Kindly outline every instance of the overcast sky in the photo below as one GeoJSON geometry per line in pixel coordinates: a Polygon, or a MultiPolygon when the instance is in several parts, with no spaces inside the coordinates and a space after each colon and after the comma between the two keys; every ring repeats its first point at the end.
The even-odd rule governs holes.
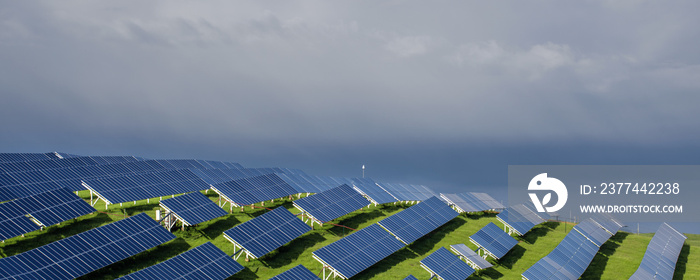
{"type": "Polygon", "coordinates": [[[58,151],[87,155],[133,155],[151,158],[189,158],[234,161],[250,167],[273,166],[300,168],[311,174],[351,177],[361,177],[361,164],[367,164],[367,175],[379,181],[425,184],[444,192],[492,189],[493,194],[502,199],[509,164],[699,164],[700,147],[700,22],[698,1],[438,1],[427,3],[420,1],[245,1],[167,1],[0,1],[0,146],[3,152],[37,152],[58,151]]]}

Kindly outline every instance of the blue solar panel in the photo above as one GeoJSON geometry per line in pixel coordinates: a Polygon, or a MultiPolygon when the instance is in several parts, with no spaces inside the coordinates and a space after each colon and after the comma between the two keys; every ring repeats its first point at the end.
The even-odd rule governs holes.
{"type": "Polygon", "coordinates": [[[298,265],[293,268],[286,271],[270,279],[271,280],[320,280],[321,278],[314,274],[302,265],[298,265]]]}
{"type": "Polygon", "coordinates": [[[534,212],[522,204],[520,204],[508,208],[503,211],[497,215],[497,218],[505,224],[515,230],[518,235],[522,235],[528,232],[531,228],[545,221],[542,218],[534,212]]]}
{"type": "Polygon", "coordinates": [[[241,271],[244,267],[210,242],[204,244],[187,251],[163,262],[136,272],[127,275],[117,279],[127,280],[131,279],[135,280],[146,279],[210,279],[214,280],[219,279],[223,280],[241,271]]]}
{"type": "Polygon", "coordinates": [[[687,237],[677,231],[672,227],[666,223],[662,223],[650,242],[647,248],[639,267],[630,278],[630,280],[660,279],[665,280],[673,279],[676,265],[680,252],[687,237]]]}
{"type": "Polygon", "coordinates": [[[615,235],[619,230],[621,228],[624,226],[621,222],[614,218],[609,214],[605,213],[601,213],[594,217],[592,219],[612,235],[615,235]]]}
{"type": "Polygon", "coordinates": [[[483,193],[469,192],[453,194],[441,194],[441,196],[447,200],[451,204],[455,205],[460,213],[463,212],[478,212],[487,210],[500,209],[506,208],[502,204],[497,201],[487,194],[483,193]]]}
{"type": "Polygon", "coordinates": [[[4,240],[16,236],[39,229],[39,226],[31,222],[30,218],[24,216],[29,215],[43,226],[50,226],[91,213],[96,211],[90,205],[74,194],[64,189],[59,189],[0,204],[0,239],[4,240]]]}
{"type": "Polygon", "coordinates": [[[409,275],[405,278],[403,279],[405,280],[418,280],[415,276],[411,275],[409,275]]]}
{"type": "Polygon", "coordinates": [[[440,247],[439,249],[431,254],[420,262],[423,267],[430,271],[432,275],[436,275],[441,278],[447,280],[463,280],[467,278],[476,271],[475,270],[449,251],[443,247],[440,247]]]}
{"type": "Polygon", "coordinates": [[[253,258],[259,258],[267,254],[311,230],[311,227],[307,225],[284,207],[278,207],[278,208],[259,216],[252,220],[243,223],[235,227],[224,232],[224,236],[230,241],[241,246],[249,252],[253,258]]]}
{"type": "Polygon", "coordinates": [[[384,189],[378,185],[372,179],[366,178],[356,178],[352,179],[354,188],[355,186],[359,191],[365,195],[374,202],[378,204],[382,204],[396,202],[399,200],[397,199],[384,189]]]}
{"type": "Polygon", "coordinates": [[[176,216],[184,223],[189,226],[194,225],[227,215],[227,212],[221,208],[202,193],[198,192],[194,192],[192,193],[183,195],[161,201],[160,204],[170,212],[172,212],[176,216]]]}
{"type": "Polygon", "coordinates": [[[550,254],[541,259],[522,274],[525,279],[533,280],[548,279],[578,279],[586,269],[599,249],[595,244],[577,231],[572,229],[550,254]]]}
{"type": "Polygon", "coordinates": [[[612,235],[604,229],[596,222],[589,218],[574,226],[574,229],[586,237],[599,247],[603,245],[612,235]]]}
{"type": "Polygon", "coordinates": [[[0,163],[9,162],[18,162],[33,161],[50,159],[57,158],[56,153],[0,153],[0,163]]]}
{"type": "Polygon", "coordinates": [[[374,224],[332,243],[313,252],[315,258],[336,271],[346,279],[352,277],[402,248],[404,245],[383,229],[378,224],[374,224]]]}
{"type": "Polygon", "coordinates": [[[21,279],[73,279],[144,251],[176,238],[147,215],[143,213],[138,215],[68,237],[32,250],[8,257],[0,258],[0,274],[8,278],[21,279]]]}
{"type": "Polygon", "coordinates": [[[65,168],[78,166],[97,165],[112,163],[138,161],[134,156],[92,156],[90,157],[77,157],[61,159],[47,159],[34,161],[18,162],[10,162],[0,163],[0,172],[5,173],[23,172],[32,171],[47,170],[65,168]]]}
{"type": "Polygon", "coordinates": [[[400,201],[422,201],[434,196],[439,196],[439,194],[426,186],[420,185],[403,184],[395,183],[380,183],[380,186],[389,192],[400,201]]]}
{"type": "Polygon", "coordinates": [[[295,206],[321,222],[327,222],[352,212],[365,206],[369,205],[369,201],[351,187],[347,185],[344,185],[307,197],[294,201],[295,206]]]}
{"type": "Polygon", "coordinates": [[[411,243],[439,227],[456,217],[458,214],[445,203],[436,197],[429,199],[408,208],[402,211],[380,221],[377,223],[396,236],[402,241],[407,244],[411,243]]]}
{"type": "Polygon", "coordinates": [[[203,181],[188,169],[178,169],[141,174],[133,174],[119,177],[115,177],[87,180],[84,181],[84,185],[95,192],[98,196],[109,203],[119,203],[163,196],[190,192],[203,190],[210,187],[203,181]]]}
{"type": "Polygon", "coordinates": [[[496,259],[500,259],[517,244],[516,240],[502,230],[496,225],[492,223],[489,223],[469,238],[471,242],[487,251],[488,254],[496,259]]]}
{"type": "Polygon", "coordinates": [[[211,188],[225,199],[239,206],[250,205],[255,203],[288,196],[297,193],[290,185],[285,182],[276,174],[265,174],[267,175],[244,178],[214,185],[211,188]]]}
{"type": "Polygon", "coordinates": [[[449,246],[451,250],[467,260],[473,268],[478,269],[484,269],[492,266],[492,264],[487,261],[482,257],[468,247],[464,244],[457,244],[449,246]]]}

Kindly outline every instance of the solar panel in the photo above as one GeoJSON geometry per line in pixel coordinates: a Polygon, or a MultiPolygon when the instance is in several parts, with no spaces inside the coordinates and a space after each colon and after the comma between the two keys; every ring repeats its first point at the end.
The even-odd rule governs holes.
{"type": "Polygon", "coordinates": [[[270,279],[271,280],[320,280],[321,278],[314,274],[302,265],[298,265],[293,268],[286,271],[270,279]]]}
{"type": "Polygon", "coordinates": [[[467,278],[476,271],[449,251],[443,247],[440,247],[439,249],[420,261],[422,267],[429,271],[431,275],[435,275],[444,280],[463,280],[467,278]]]}
{"type": "Polygon", "coordinates": [[[522,235],[526,233],[536,225],[545,221],[539,215],[523,205],[522,203],[518,205],[512,206],[506,209],[497,215],[497,219],[504,223],[509,229],[509,233],[515,233],[519,235],[522,235]]]}
{"type": "Polygon", "coordinates": [[[331,189],[344,184],[352,185],[353,183],[351,179],[326,176],[319,176],[309,175],[302,172],[297,172],[293,173],[289,172],[285,172],[284,174],[278,174],[282,179],[295,189],[299,193],[319,193],[323,191],[331,189]]]}
{"type": "Polygon", "coordinates": [[[73,279],[132,256],[171,240],[176,237],[144,213],[137,215],[77,234],[19,254],[4,258],[0,258],[0,275],[14,279],[73,279]]]}
{"type": "Polygon", "coordinates": [[[101,165],[110,163],[129,162],[137,161],[139,160],[132,156],[88,156],[84,157],[76,157],[59,159],[59,158],[17,162],[6,162],[0,163],[0,172],[5,173],[10,173],[32,171],[56,169],[80,166],[95,165],[101,165]]]}
{"type": "Polygon", "coordinates": [[[237,226],[224,232],[224,237],[234,243],[235,247],[241,247],[248,257],[259,258],[267,254],[311,230],[311,227],[307,225],[284,207],[279,207],[275,209],[237,226]]]}
{"type": "Polygon", "coordinates": [[[427,199],[433,196],[439,196],[439,194],[435,192],[427,186],[395,183],[380,183],[380,186],[385,189],[393,195],[400,201],[422,201],[427,199]]]}
{"type": "Polygon", "coordinates": [[[410,207],[378,222],[378,224],[389,231],[406,244],[409,244],[441,226],[456,217],[458,214],[444,202],[435,197],[433,197],[410,207]]]}
{"type": "Polygon", "coordinates": [[[454,205],[460,213],[465,212],[478,212],[487,210],[500,209],[506,208],[502,204],[498,202],[486,193],[466,192],[465,193],[451,194],[441,194],[441,198],[442,197],[447,200],[449,204],[454,205]]]}
{"type": "Polygon", "coordinates": [[[165,208],[169,212],[176,216],[181,222],[188,226],[194,225],[227,215],[228,213],[203,194],[198,192],[191,193],[164,200],[160,202],[161,207],[165,208]]]}
{"type": "Polygon", "coordinates": [[[267,175],[244,178],[236,180],[213,185],[212,189],[220,195],[224,199],[238,206],[250,205],[255,203],[288,196],[297,193],[290,185],[285,182],[276,174],[265,174],[267,175]]]}
{"type": "Polygon", "coordinates": [[[644,256],[639,267],[630,278],[630,280],[658,279],[669,280],[673,278],[678,257],[685,241],[688,238],[666,223],[662,223],[649,243],[644,256]]]}
{"type": "Polygon", "coordinates": [[[56,154],[52,153],[0,153],[0,162],[17,162],[30,161],[43,160],[48,159],[57,158],[56,154]]]}
{"type": "Polygon", "coordinates": [[[411,275],[409,275],[405,278],[403,279],[405,280],[418,280],[415,276],[411,275]]]}
{"type": "Polygon", "coordinates": [[[119,278],[117,279],[126,280],[155,279],[225,279],[244,269],[244,267],[210,242],[203,244],[165,261],[138,271],[119,278]]]}
{"type": "Polygon", "coordinates": [[[369,201],[351,187],[344,184],[344,185],[307,197],[294,201],[294,206],[321,223],[327,222],[348,214],[365,206],[369,205],[369,201]]]}
{"type": "Polygon", "coordinates": [[[464,258],[471,267],[475,269],[483,269],[487,268],[492,267],[492,264],[487,261],[482,257],[478,255],[475,251],[472,250],[464,244],[456,244],[450,246],[450,249],[462,258],[464,258]]]}
{"type": "Polygon", "coordinates": [[[161,171],[142,174],[134,174],[118,177],[85,180],[83,185],[97,194],[102,199],[109,204],[140,200],[163,196],[190,192],[203,190],[210,187],[203,181],[188,169],[177,169],[175,170],[161,171]]]}
{"type": "Polygon", "coordinates": [[[602,246],[612,235],[604,229],[596,222],[590,218],[584,220],[580,223],[574,226],[574,230],[578,231],[580,233],[590,240],[598,247],[602,246]]]}
{"type": "Polygon", "coordinates": [[[485,251],[490,256],[496,259],[500,259],[518,243],[515,239],[502,230],[496,225],[493,223],[489,223],[484,227],[470,237],[470,241],[485,251]]]}
{"type": "Polygon", "coordinates": [[[356,178],[352,179],[354,188],[367,197],[376,204],[382,204],[394,202],[397,202],[398,200],[385,190],[378,185],[372,179],[366,178],[356,178]]]}
{"type": "Polygon", "coordinates": [[[42,193],[32,196],[0,204],[0,239],[4,240],[13,237],[39,229],[40,226],[50,226],[97,211],[75,194],[63,189],[59,189],[42,193]],[[37,224],[32,223],[33,219],[37,224]]]}
{"type": "Polygon", "coordinates": [[[312,253],[314,258],[330,269],[332,273],[346,279],[352,277],[402,248],[404,245],[389,233],[376,224],[373,224],[363,229],[353,233],[343,238],[317,250],[312,253]]]}
{"type": "Polygon", "coordinates": [[[553,251],[522,273],[523,278],[531,280],[558,279],[578,279],[586,269],[600,248],[577,231],[571,230],[553,251]]]}
{"type": "Polygon", "coordinates": [[[596,216],[592,218],[597,223],[612,235],[615,235],[619,230],[621,228],[624,226],[621,222],[616,219],[609,214],[605,213],[601,213],[596,216]]]}

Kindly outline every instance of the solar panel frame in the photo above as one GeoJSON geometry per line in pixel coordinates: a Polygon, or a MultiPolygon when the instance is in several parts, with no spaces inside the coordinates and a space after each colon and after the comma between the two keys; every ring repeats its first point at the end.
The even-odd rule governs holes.
{"type": "Polygon", "coordinates": [[[175,216],[187,226],[195,225],[227,215],[229,214],[206,196],[200,192],[194,192],[192,193],[186,194],[160,201],[160,205],[175,216]]]}
{"type": "Polygon", "coordinates": [[[492,264],[472,250],[464,244],[453,244],[455,245],[450,245],[450,249],[455,253],[464,258],[471,267],[475,269],[485,269],[493,266],[492,264]]]}
{"type": "Polygon", "coordinates": [[[592,242],[598,247],[602,246],[612,235],[596,222],[592,218],[587,218],[572,228],[577,231],[583,235],[592,242]]]}
{"type": "Polygon", "coordinates": [[[307,197],[299,199],[293,202],[295,207],[306,213],[321,223],[325,223],[350,213],[370,204],[368,200],[348,185],[344,184],[335,188],[307,197]]]}
{"type": "Polygon", "coordinates": [[[439,249],[432,253],[422,260],[420,262],[421,266],[425,269],[429,271],[431,275],[435,275],[442,279],[449,280],[462,280],[466,279],[476,271],[451,252],[443,247],[440,247],[439,249]]]}
{"type": "Polygon", "coordinates": [[[356,190],[362,194],[367,196],[373,203],[378,204],[383,204],[395,202],[400,201],[397,199],[390,193],[377,184],[376,182],[369,178],[352,178],[352,185],[356,190]]]}
{"type": "Polygon", "coordinates": [[[487,254],[495,259],[499,259],[506,255],[518,242],[513,238],[493,223],[489,223],[470,237],[470,241],[481,248],[486,251],[487,254]]]}
{"type": "Polygon", "coordinates": [[[679,255],[682,249],[684,242],[688,238],[666,223],[662,223],[659,227],[648,245],[639,267],[630,278],[630,280],[656,279],[667,280],[673,279],[674,274],[679,255]]]}
{"type": "Polygon", "coordinates": [[[226,200],[238,206],[251,205],[255,203],[288,196],[298,193],[275,173],[271,173],[260,176],[248,177],[213,185],[211,188],[226,200]]]}
{"type": "Polygon", "coordinates": [[[312,228],[299,219],[293,214],[283,207],[278,207],[273,210],[254,218],[224,232],[224,237],[239,247],[245,249],[247,256],[255,258],[259,258],[281,247],[307,232],[311,231],[312,228]]]}

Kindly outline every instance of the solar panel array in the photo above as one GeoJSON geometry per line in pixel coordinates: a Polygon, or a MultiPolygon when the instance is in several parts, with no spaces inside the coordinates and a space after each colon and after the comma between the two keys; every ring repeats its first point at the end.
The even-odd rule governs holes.
{"type": "Polygon", "coordinates": [[[165,261],[138,271],[119,278],[117,279],[126,280],[155,279],[210,279],[214,280],[218,279],[223,280],[241,271],[244,267],[210,242],[203,244],[165,261]]]}
{"type": "Polygon", "coordinates": [[[8,257],[0,258],[0,279],[73,279],[132,256],[171,240],[176,237],[144,213],[137,215],[74,235],[22,253],[8,257]]]}
{"type": "Polygon", "coordinates": [[[484,227],[470,237],[470,241],[486,251],[486,253],[496,259],[500,259],[518,243],[515,239],[502,230],[496,225],[493,223],[489,223],[484,227]]]}
{"type": "Polygon", "coordinates": [[[330,221],[350,213],[363,207],[369,205],[369,201],[351,187],[345,184],[329,190],[307,197],[294,201],[294,205],[301,210],[322,223],[330,221]]]}
{"type": "Polygon", "coordinates": [[[235,180],[239,179],[264,175],[274,173],[302,172],[284,168],[238,168],[236,169],[193,169],[192,171],[206,182],[212,185],[235,180]]]}
{"type": "Polygon", "coordinates": [[[439,196],[439,193],[435,192],[427,186],[419,185],[406,184],[394,183],[380,183],[381,187],[389,192],[400,201],[422,201],[427,199],[433,196],[439,196]]]}
{"type": "Polygon", "coordinates": [[[173,170],[154,172],[142,174],[132,174],[124,176],[97,179],[85,180],[83,184],[87,188],[92,190],[101,198],[110,204],[141,200],[145,199],[208,189],[209,185],[207,184],[188,169],[177,169],[173,170]]]}
{"type": "Polygon", "coordinates": [[[376,204],[382,204],[394,202],[397,202],[398,200],[385,190],[378,185],[372,179],[366,178],[356,178],[352,179],[354,187],[364,195],[365,195],[376,204]]]}
{"type": "Polygon", "coordinates": [[[393,234],[406,244],[409,244],[436,229],[456,217],[458,214],[444,202],[436,197],[433,197],[395,214],[378,222],[378,224],[393,234]]]}
{"type": "Polygon", "coordinates": [[[600,248],[585,236],[576,230],[571,230],[553,251],[522,273],[523,278],[531,280],[562,279],[578,279],[584,272],[600,248]]]}
{"type": "Polygon", "coordinates": [[[302,265],[298,265],[270,279],[271,280],[320,280],[321,278],[314,274],[302,265]]]}
{"type": "Polygon", "coordinates": [[[601,213],[596,216],[597,217],[592,218],[602,227],[612,235],[616,234],[624,225],[619,221],[607,213],[601,213]]]}
{"type": "Polygon", "coordinates": [[[60,158],[33,161],[19,162],[12,162],[0,163],[0,173],[11,173],[31,171],[46,170],[82,166],[103,165],[117,163],[138,161],[138,159],[132,156],[87,156],[83,157],[77,157],[58,159],[60,158]]]}
{"type": "Polygon", "coordinates": [[[439,249],[420,261],[421,265],[433,275],[435,275],[444,280],[463,280],[467,278],[476,271],[475,270],[459,258],[443,247],[440,247],[439,249]]]}
{"type": "Polygon", "coordinates": [[[32,161],[59,158],[60,153],[0,153],[0,163],[5,162],[13,162],[32,161]]]}
{"type": "Polygon", "coordinates": [[[482,257],[478,255],[475,251],[472,250],[464,244],[456,244],[450,246],[450,249],[461,257],[465,259],[470,266],[475,269],[483,269],[487,268],[492,267],[492,264],[487,261],[482,257]]]}
{"type": "Polygon", "coordinates": [[[239,225],[224,232],[225,238],[243,248],[254,258],[259,258],[267,254],[311,230],[311,227],[307,225],[284,207],[279,207],[275,209],[239,225]]]}
{"type": "Polygon", "coordinates": [[[487,210],[500,209],[506,208],[503,205],[494,199],[489,195],[485,193],[469,192],[453,194],[441,194],[442,197],[448,201],[448,203],[453,205],[457,207],[460,213],[465,212],[478,212],[487,210]]]}
{"type": "Polygon", "coordinates": [[[24,215],[29,215],[38,222],[41,226],[50,226],[97,211],[90,205],[74,194],[64,189],[59,189],[0,204],[0,240],[4,240],[13,237],[39,229],[39,226],[34,223],[24,215]]]}
{"type": "Polygon", "coordinates": [[[634,280],[656,279],[667,280],[673,279],[676,265],[680,252],[687,237],[676,230],[666,223],[663,223],[656,232],[649,244],[639,267],[629,279],[634,280]]]}
{"type": "Polygon", "coordinates": [[[248,205],[277,198],[285,197],[297,193],[294,189],[276,174],[267,174],[267,175],[244,178],[236,180],[213,185],[212,189],[222,196],[225,200],[229,201],[238,206],[248,205]]]}
{"type": "Polygon", "coordinates": [[[499,220],[515,231],[518,235],[522,235],[526,233],[536,225],[544,222],[546,220],[543,219],[536,213],[522,204],[512,206],[506,209],[497,215],[497,219],[499,220]]]}
{"type": "Polygon", "coordinates": [[[389,233],[376,224],[373,224],[313,252],[314,257],[325,265],[330,267],[342,277],[346,279],[352,277],[402,248],[404,245],[389,233]]]}
{"type": "Polygon", "coordinates": [[[590,240],[598,247],[602,246],[612,235],[604,229],[596,222],[592,218],[587,218],[572,228],[577,231],[583,235],[590,240]]]}
{"type": "Polygon", "coordinates": [[[321,176],[309,175],[302,172],[296,172],[294,173],[286,172],[283,174],[279,174],[279,176],[299,193],[319,193],[323,191],[331,189],[344,184],[352,185],[353,183],[351,179],[345,178],[325,176],[321,176]]]}
{"type": "Polygon", "coordinates": [[[227,215],[228,213],[199,191],[164,200],[160,202],[161,206],[174,215],[187,226],[195,225],[204,222],[227,215]]]}

